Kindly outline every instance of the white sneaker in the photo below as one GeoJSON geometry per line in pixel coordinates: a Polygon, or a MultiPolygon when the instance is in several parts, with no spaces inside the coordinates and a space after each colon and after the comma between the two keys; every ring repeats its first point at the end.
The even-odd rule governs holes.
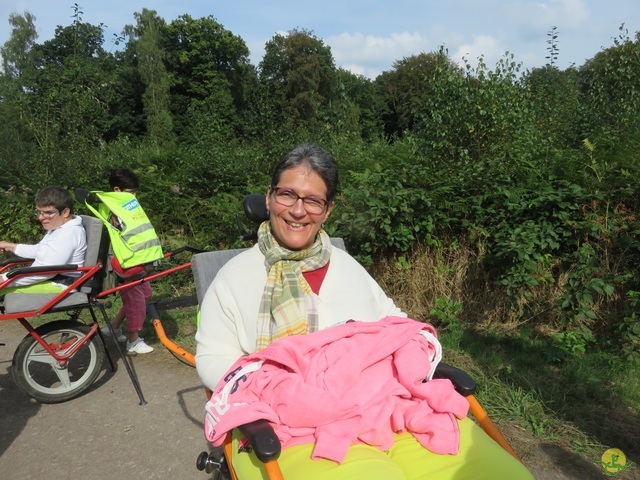
{"type": "MultiPolygon", "coordinates": [[[[119,343],[123,343],[127,341],[127,337],[122,333],[122,329],[121,328],[117,328],[115,329],[114,329],[116,336],[116,338],[119,343]]],[[[101,330],[102,334],[106,337],[111,338],[111,332],[108,326],[106,324],[105,326],[101,328],[101,330]]]]}
{"type": "Polygon", "coordinates": [[[137,340],[132,343],[127,342],[126,348],[128,354],[144,354],[152,352],[154,349],[150,346],[145,343],[142,338],[138,338],[137,340]]]}

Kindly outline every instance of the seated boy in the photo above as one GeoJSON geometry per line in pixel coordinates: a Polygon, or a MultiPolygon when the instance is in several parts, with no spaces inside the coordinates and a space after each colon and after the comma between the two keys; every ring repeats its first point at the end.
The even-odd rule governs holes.
{"type": "MultiPolygon", "coordinates": [[[[39,243],[32,245],[0,241],[0,251],[13,253],[17,256],[34,260],[30,266],[36,267],[67,264],[83,265],[87,247],[85,230],[80,217],[73,214],[73,199],[70,193],[62,187],[56,186],[48,186],[41,190],[35,198],[35,214],[46,231],[45,235],[39,243]]],[[[0,296],[13,292],[26,293],[58,293],[67,288],[64,275],[36,275],[18,278],[0,290],[0,296]]],[[[0,285],[7,281],[6,275],[2,275],[0,279],[0,285]]],[[[67,279],[72,278],[73,274],[69,273],[67,279]]]]}

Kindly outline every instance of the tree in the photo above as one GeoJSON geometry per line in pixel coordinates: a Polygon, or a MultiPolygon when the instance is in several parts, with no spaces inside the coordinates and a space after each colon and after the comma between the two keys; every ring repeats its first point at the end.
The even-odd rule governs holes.
{"type": "Polygon", "coordinates": [[[386,110],[383,96],[378,84],[363,76],[355,74],[340,67],[336,72],[336,97],[332,104],[332,117],[337,120],[330,123],[348,132],[356,132],[364,139],[373,139],[383,133],[383,124],[382,117],[386,110]]]}
{"type": "MultiPolygon", "coordinates": [[[[448,56],[444,49],[440,49],[438,52],[424,53],[407,57],[395,62],[391,71],[382,76],[383,92],[389,113],[387,119],[386,132],[400,135],[407,130],[412,130],[418,120],[418,116],[424,115],[424,109],[433,97],[442,94],[439,90],[446,78],[451,77],[462,78],[462,71],[448,56]]],[[[447,101],[455,101],[453,97],[447,101]]]]}
{"type": "Polygon", "coordinates": [[[170,80],[164,64],[165,55],[161,47],[162,31],[165,27],[165,21],[157,16],[156,11],[143,8],[142,12],[133,14],[137,21],[136,27],[127,26],[124,31],[129,33],[137,61],[138,72],[145,88],[142,98],[143,109],[146,121],[147,136],[152,144],[160,147],[170,144],[174,141],[173,122],[169,107],[170,99],[169,93],[170,87],[170,80]]]}
{"type": "Polygon", "coordinates": [[[37,37],[36,29],[34,23],[36,18],[26,11],[23,16],[13,12],[9,17],[9,22],[12,27],[11,35],[0,49],[0,54],[2,58],[2,75],[0,75],[0,123],[2,127],[0,131],[0,168],[3,173],[0,179],[0,187],[7,187],[18,184],[22,176],[29,171],[28,166],[32,163],[33,153],[33,139],[29,132],[29,128],[21,112],[21,103],[24,97],[22,73],[30,67],[30,52],[37,37]]]}
{"type": "Polygon", "coordinates": [[[571,67],[563,71],[551,65],[530,70],[524,77],[524,83],[531,102],[531,113],[535,123],[535,128],[539,132],[538,139],[544,144],[541,149],[547,152],[543,161],[547,164],[546,168],[553,169],[557,167],[556,173],[574,174],[566,168],[571,159],[580,148],[582,140],[580,129],[580,118],[582,114],[580,94],[580,85],[577,69],[571,67]]]}
{"type": "Polygon", "coordinates": [[[235,130],[239,129],[239,114],[246,106],[245,90],[247,78],[255,74],[248,60],[249,51],[244,41],[227,30],[211,16],[194,20],[190,15],[182,15],[167,26],[163,41],[163,47],[167,53],[167,69],[173,80],[171,91],[172,110],[175,116],[178,134],[192,138],[192,119],[202,126],[212,122],[214,129],[213,135],[232,135],[235,130]]]}
{"type": "Polygon", "coordinates": [[[586,109],[584,117],[583,136],[597,145],[600,154],[617,153],[625,146],[624,140],[638,134],[640,127],[640,58],[640,32],[636,33],[635,41],[629,38],[627,32],[622,24],[619,37],[614,40],[614,46],[601,51],[583,65],[579,70],[583,103],[586,109]]]}
{"type": "Polygon", "coordinates": [[[103,25],[95,26],[82,21],[82,11],[75,5],[72,25],[66,27],[58,26],[53,39],[34,45],[30,51],[28,67],[22,70],[20,76],[23,92],[20,101],[20,112],[37,147],[39,154],[30,165],[29,176],[34,182],[47,183],[53,178],[63,178],[71,171],[78,172],[81,180],[94,171],[90,166],[92,161],[89,151],[104,142],[104,134],[111,127],[110,106],[115,100],[114,72],[116,66],[114,57],[103,49],[103,25]]]}
{"type": "Polygon", "coordinates": [[[270,94],[275,96],[281,108],[289,117],[291,124],[315,126],[321,121],[322,114],[328,110],[333,97],[335,82],[335,66],[330,47],[326,45],[310,31],[293,29],[285,36],[277,34],[266,44],[264,57],[259,66],[260,80],[268,87],[270,94]]]}
{"type": "Polygon", "coordinates": [[[35,22],[36,18],[30,13],[25,11],[23,16],[16,13],[9,14],[9,23],[12,27],[11,36],[0,49],[0,56],[2,56],[2,64],[3,74],[10,78],[18,78],[21,74],[29,65],[29,53],[35,42],[38,36],[36,31],[35,22]]]}

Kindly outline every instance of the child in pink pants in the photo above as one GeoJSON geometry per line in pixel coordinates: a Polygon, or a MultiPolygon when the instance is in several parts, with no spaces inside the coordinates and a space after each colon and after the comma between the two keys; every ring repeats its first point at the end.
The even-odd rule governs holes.
{"type": "MultiPolygon", "coordinates": [[[[144,342],[138,333],[142,330],[146,315],[146,306],[152,295],[152,289],[150,284],[146,282],[121,290],[122,305],[121,309],[111,322],[116,334],[117,341],[126,343],[127,354],[143,354],[152,352],[153,348],[144,342]],[[121,326],[126,318],[126,337],[122,332],[121,326]]],[[[119,168],[112,172],[109,179],[110,186],[114,192],[127,192],[135,195],[139,186],[139,181],[137,175],[129,169],[119,168]]],[[[140,265],[123,271],[114,256],[114,270],[125,277],[129,274],[137,273],[143,269],[140,265]]],[[[101,332],[107,336],[111,335],[110,331],[106,325],[101,332]]],[[[118,222],[118,218],[114,218],[114,222],[118,222]]]]}

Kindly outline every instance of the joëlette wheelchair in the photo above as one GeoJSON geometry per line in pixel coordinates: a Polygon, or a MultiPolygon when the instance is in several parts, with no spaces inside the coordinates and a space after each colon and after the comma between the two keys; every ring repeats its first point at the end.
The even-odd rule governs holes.
{"type": "MultiPolygon", "coordinates": [[[[447,378],[453,383],[457,391],[468,400],[471,412],[485,432],[513,456],[520,461],[518,456],[475,397],[475,383],[471,377],[463,371],[448,364],[439,363],[433,378],[447,378]]],[[[281,451],[281,445],[271,426],[267,421],[262,420],[249,423],[238,428],[250,444],[258,459],[263,462],[269,479],[278,480],[283,478],[277,460],[281,451]]],[[[227,250],[204,252],[193,255],[191,265],[195,283],[198,305],[200,305],[207,290],[220,268],[229,260],[246,249],[227,250]]],[[[214,480],[229,478],[238,480],[231,464],[231,435],[228,435],[222,451],[203,452],[197,457],[196,464],[197,468],[213,475],[214,480]]],[[[257,225],[268,218],[265,202],[265,195],[247,195],[243,201],[245,215],[257,225]]],[[[195,367],[194,356],[177,345],[166,337],[156,311],[154,309],[154,325],[162,343],[177,356],[195,367]]],[[[247,230],[238,216],[238,226],[242,239],[248,241],[257,239],[256,230],[247,230]]],[[[338,248],[346,249],[343,240],[339,238],[331,238],[332,244],[338,248]]],[[[212,393],[207,389],[207,399],[212,393]]]]}
{"type": "MultiPolygon", "coordinates": [[[[68,265],[55,265],[43,267],[28,267],[32,260],[18,257],[10,258],[0,263],[0,273],[8,272],[6,281],[0,283],[0,293],[20,278],[33,275],[61,275],[76,274],[63,291],[56,294],[41,294],[7,293],[0,305],[0,321],[18,320],[28,332],[15,351],[12,363],[12,377],[19,389],[29,396],[42,403],[59,403],[75,398],[87,390],[97,378],[102,368],[105,355],[113,372],[117,368],[108,351],[104,337],[99,328],[97,312],[101,312],[104,323],[110,327],[112,338],[116,338],[107,313],[111,303],[107,298],[122,290],[143,282],[148,282],[191,266],[190,262],[168,268],[136,280],[109,288],[103,288],[108,272],[109,238],[100,219],[80,214],[87,236],[87,248],[84,266],[68,265]],[[51,321],[36,327],[32,326],[33,321],[45,315],[66,312],[69,319],[51,321]],[[81,313],[85,310],[90,312],[91,322],[81,320],[81,313]]],[[[118,342],[114,342],[142,405],[146,404],[139,382],[122,347],[118,342]]],[[[167,260],[186,250],[193,253],[203,251],[192,247],[183,247],[171,252],[166,252],[163,257],[167,260]]],[[[76,196],[80,201],[84,201],[87,190],[77,189],[76,196]]]]}

